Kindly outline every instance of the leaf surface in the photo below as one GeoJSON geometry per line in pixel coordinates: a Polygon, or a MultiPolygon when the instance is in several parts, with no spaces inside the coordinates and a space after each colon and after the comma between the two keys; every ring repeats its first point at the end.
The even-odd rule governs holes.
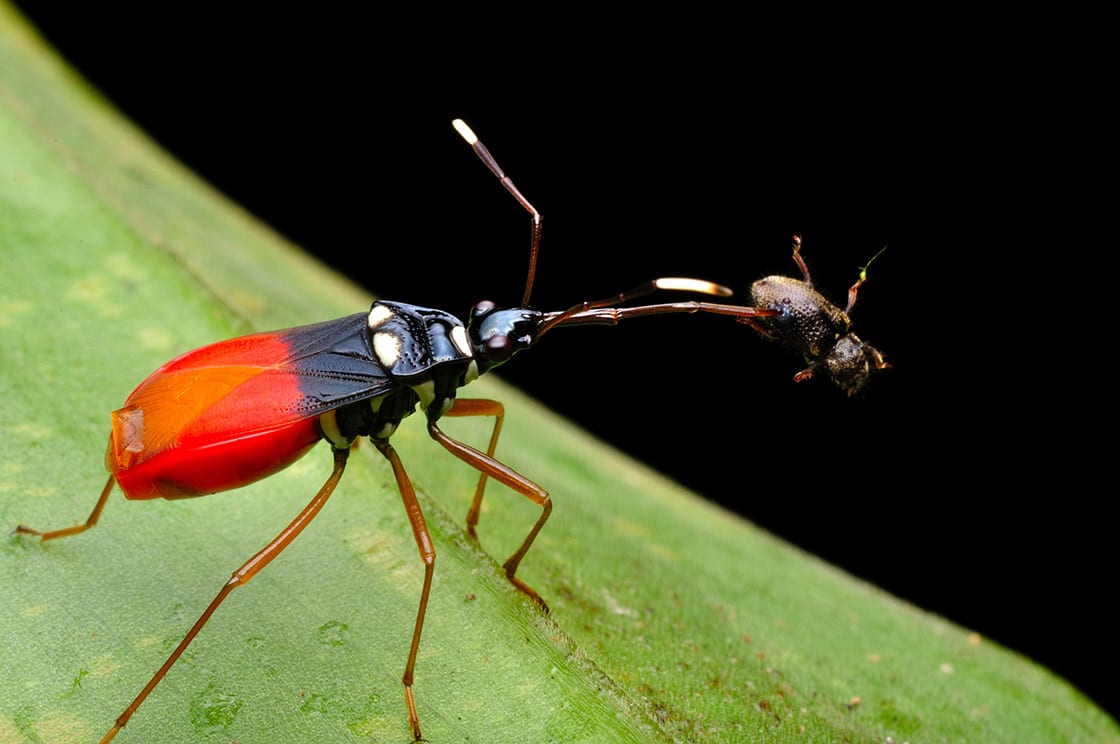
{"type": "MultiPolygon", "coordinates": [[[[436,577],[416,670],[416,697],[426,737],[433,742],[1120,741],[1117,724],[1064,681],[1017,655],[866,585],[689,493],[593,439],[496,380],[482,379],[463,395],[501,399],[508,410],[499,457],[552,492],[556,510],[518,573],[551,603],[545,617],[504,579],[500,566],[539,514],[537,506],[499,486],[489,487],[477,545],[462,528],[476,475],[427,438],[420,422],[407,420],[394,441],[418,489],[437,550],[436,577]]],[[[58,528],[85,520],[104,482],[103,451],[111,412],[151,370],[183,351],[241,333],[302,324],[362,311],[372,299],[224,200],[125,121],[56,58],[5,3],[0,8],[0,524],[58,528]]],[[[389,468],[370,446],[361,447],[323,513],[273,564],[228,599],[122,732],[117,742],[405,742],[409,737],[401,680],[424,571],[389,468]]],[[[115,493],[95,530],[49,543],[12,535],[1,542],[0,742],[96,742],[151,676],[233,571],[288,524],[330,473],[330,452],[322,445],[288,471],[239,491],[183,501],[128,502],[115,493]]],[[[489,421],[448,419],[447,432],[481,448],[489,435],[489,421]]]]}

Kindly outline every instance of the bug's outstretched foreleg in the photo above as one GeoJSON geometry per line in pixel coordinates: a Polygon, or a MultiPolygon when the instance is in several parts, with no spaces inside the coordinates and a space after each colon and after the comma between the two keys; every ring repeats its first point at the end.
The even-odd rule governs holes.
{"type": "Polygon", "coordinates": [[[106,744],[114,738],[186,649],[219,606],[234,589],[245,584],[285,549],[317,515],[337,485],[344,471],[349,449],[334,449],[334,465],[332,473],[310,502],[289,525],[261,550],[235,571],[175,649],[134,700],[117,719],[113,726],[101,740],[101,744],[106,744]]]}
{"type": "Polygon", "coordinates": [[[115,483],[114,477],[110,475],[92,511],[84,524],[76,525],[71,527],[46,531],[37,530],[20,524],[14,529],[13,534],[26,534],[39,537],[41,542],[72,535],[80,533],[96,525],[102,510],[115,483]]]}
{"type": "Polygon", "coordinates": [[[422,741],[422,736],[413,691],[414,670],[434,573],[435,549],[413,486],[396,451],[387,439],[373,439],[374,445],[390,463],[409,519],[425,570],[424,579],[410,649],[402,679],[405,690],[406,705],[415,741],[422,741]]]}
{"type": "MultiPolygon", "coordinates": [[[[520,563],[551,514],[552,504],[549,494],[539,486],[492,456],[454,439],[443,432],[433,420],[428,422],[429,435],[461,460],[478,470],[482,475],[472,508],[472,513],[480,505],[482,489],[486,478],[492,478],[536,503],[543,511],[518,548],[502,565],[509,581],[536,602],[547,613],[547,605],[537,592],[515,575],[520,563]]],[[[452,410],[458,412],[443,415],[491,415],[500,416],[500,411],[494,410],[495,401],[457,399],[452,410]]],[[[491,452],[496,441],[497,425],[491,439],[491,452]]],[[[477,524],[477,513],[473,518],[477,524]]]]}

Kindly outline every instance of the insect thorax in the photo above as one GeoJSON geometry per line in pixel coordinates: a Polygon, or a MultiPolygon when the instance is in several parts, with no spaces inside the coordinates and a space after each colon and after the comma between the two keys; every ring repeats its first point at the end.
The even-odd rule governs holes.
{"type": "Polygon", "coordinates": [[[770,276],[755,282],[751,288],[752,301],[755,306],[779,311],[779,315],[762,319],[760,324],[779,340],[812,360],[819,359],[830,351],[838,338],[848,332],[852,324],[847,315],[804,281],[782,276],[770,276]]]}
{"type": "Polygon", "coordinates": [[[418,405],[427,412],[429,420],[439,419],[453,404],[457,390],[477,378],[477,367],[463,322],[447,312],[398,302],[375,301],[367,317],[369,347],[376,361],[392,383],[388,390],[369,399],[344,406],[321,417],[320,425],[325,437],[337,447],[346,446],[359,436],[387,439],[396,429],[402,419],[412,414],[418,405]]]}

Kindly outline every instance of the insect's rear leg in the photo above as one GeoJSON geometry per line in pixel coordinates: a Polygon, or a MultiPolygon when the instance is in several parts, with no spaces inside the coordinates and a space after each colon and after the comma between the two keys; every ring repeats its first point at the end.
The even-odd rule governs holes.
{"type": "MultiPolygon", "coordinates": [[[[487,453],[483,453],[444,434],[433,420],[428,422],[429,435],[461,460],[472,466],[481,473],[480,481],[472,508],[473,519],[477,524],[477,513],[486,479],[492,478],[536,503],[543,511],[518,548],[503,564],[503,569],[512,584],[539,604],[544,611],[548,611],[547,605],[537,592],[515,575],[520,563],[551,514],[552,503],[547,491],[492,456],[500,423],[496,427],[487,453]]],[[[451,411],[443,415],[494,415],[501,419],[502,405],[496,401],[479,399],[457,399],[451,411]]]]}
{"type": "Polygon", "coordinates": [[[101,744],[106,744],[114,738],[178,659],[197,635],[212,615],[233,589],[246,583],[286,548],[315,517],[334,490],[344,471],[349,449],[334,449],[334,466],[331,475],[309,503],[292,522],[269,543],[238,569],[232,575],[171,654],[133,701],[117,719],[113,726],[101,740],[101,744]]]}
{"type": "Polygon", "coordinates": [[[76,525],[71,527],[46,531],[41,531],[19,524],[12,533],[16,534],[25,534],[37,536],[43,541],[69,536],[80,533],[96,525],[102,510],[115,483],[114,477],[110,475],[92,511],[84,524],[76,525]]]}

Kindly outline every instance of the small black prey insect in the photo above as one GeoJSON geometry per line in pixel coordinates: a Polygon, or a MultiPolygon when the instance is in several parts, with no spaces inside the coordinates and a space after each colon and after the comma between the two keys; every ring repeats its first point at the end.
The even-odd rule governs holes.
{"type": "Polygon", "coordinates": [[[747,324],[767,337],[776,340],[802,355],[809,366],[794,376],[795,383],[806,380],[823,369],[850,397],[868,381],[872,369],[881,370],[890,367],[878,350],[851,332],[852,322],[849,315],[856,301],[858,290],[866,280],[868,266],[886,247],[880,250],[861,269],[858,280],[849,288],[847,306],[843,311],[813,288],[808,268],[800,254],[802,242],[798,234],[793,239],[793,258],[803,274],[803,280],[777,275],[765,277],[753,283],[750,290],[751,303],[757,308],[776,311],[777,315],[769,317],[743,317],[736,320],[747,324]]]}

